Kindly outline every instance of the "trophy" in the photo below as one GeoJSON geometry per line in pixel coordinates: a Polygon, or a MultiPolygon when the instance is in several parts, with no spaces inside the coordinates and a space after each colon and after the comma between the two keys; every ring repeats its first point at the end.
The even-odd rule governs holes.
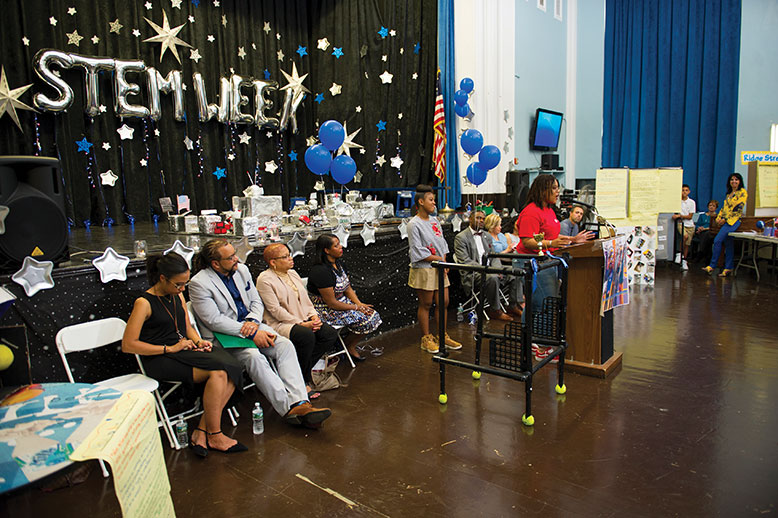
{"type": "Polygon", "coordinates": [[[539,251],[538,255],[542,256],[545,255],[543,251],[543,245],[544,233],[540,233],[538,234],[534,234],[533,237],[536,241],[538,243],[539,251]]]}

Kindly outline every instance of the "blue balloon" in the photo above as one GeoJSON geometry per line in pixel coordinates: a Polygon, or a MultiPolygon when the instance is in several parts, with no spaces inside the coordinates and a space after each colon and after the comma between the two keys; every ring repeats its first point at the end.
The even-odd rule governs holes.
{"type": "Polygon", "coordinates": [[[331,174],[334,180],[340,184],[345,184],[349,182],[354,178],[357,168],[355,161],[349,156],[345,155],[341,155],[332,160],[331,169],[331,174]]]}
{"type": "Polygon", "coordinates": [[[461,80],[460,84],[460,88],[469,94],[473,90],[474,86],[474,81],[470,78],[466,77],[461,80]]]}
{"type": "Polygon", "coordinates": [[[330,151],[336,151],[342,144],[345,137],[345,130],[340,122],[333,120],[329,120],[322,124],[319,130],[319,138],[323,146],[330,151]]]}
{"type": "Polygon", "coordinates": [[[454,94],[454,100],[456,104],[457,105],[461,106],[466,104],[467,103],[469,98],[468,93],[461,89],[457,90],[454,94]]]}
{"type": "Polygon", "coordinates": [[[492,145],[485,145],[481,150],[479,154],[479,161],[482,166],[488,170],[495,168],[500,162],[501,158],[501,152],[496,146],[492,145]]]}
{"type": "Polygon", "coordinates": [[[472,156],[479,152],[483,146],[483,136],[478,130],[468,129],[461,135],[461,146],[465,153],[472,156]]]}
{"type": "Polygon", "coordinates": [[[478,162],[474,162],[467,167],[466,174],[467,179],[473,184],[477,186],[482,184],[486,179],[488,171],[478,162]]]}
{"type": "Polygon", "coordinates": [[[461,117],[465,117],[469,115],[470,111],[470,106],[466,103],[463,105],[455,104],[454,109],[455,113],[459,116],[461,117]]]}
{"type": "Polygon", "coordinates": [[[760,220],[756,222],[756,226],[758,230],[763,230],[765,227],[765,222],[760,220]]]}
{"type": "Polygon", "coordinates": [[[332,159],[330,152],[321,144],[317,144],[308,148],[305,153],[304,160],[306,165],[314,174],[321,175],[325,174],[329,170],[332,159]]]}

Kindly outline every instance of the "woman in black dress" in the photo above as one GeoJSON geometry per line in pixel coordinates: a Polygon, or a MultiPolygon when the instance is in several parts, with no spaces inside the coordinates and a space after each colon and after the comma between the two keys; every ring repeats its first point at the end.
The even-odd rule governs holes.
{"type": "Polygon", "coordinates": [[[204,411],[197,428],[192,433],[190,447],[195,454],[205,458],[208,449],[229,453],[248,450],[244,445],[222,433],[221,428],[222,413],[236,386],[241,387],[242,369],[239,363],[222,348],[202,339],[190,323],[182,293],[189,282],[190,274],[188,263],[179,255],[173,252],[164,255],[152,255],[147,260],[147,274],[151,287],[136,300],[122,340],[122,350],[127,353],[140,355],[147,375],[161,381],[179,381],[190,384],[205,383],[202,400],[204,411]]]}

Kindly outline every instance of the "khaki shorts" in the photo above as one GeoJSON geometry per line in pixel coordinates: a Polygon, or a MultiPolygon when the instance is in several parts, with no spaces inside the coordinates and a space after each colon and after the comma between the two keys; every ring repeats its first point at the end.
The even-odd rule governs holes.
{"type": "MultiPolygon", "coordinates": [[[[435,268],[410,268],[408,282],[408,284],[411,288],[429,291],[434,291],[438,290],[438,270],[435,268]]],[[[444,281],[444,287],[451,286],[447,274],[444,281]]]]}
{"type": "Polygon", "coordinates": [[[690,227],[684,226],[683,239],[684,244],[689,245],[691,244],[695,231],[695,227],[690,227]]]}

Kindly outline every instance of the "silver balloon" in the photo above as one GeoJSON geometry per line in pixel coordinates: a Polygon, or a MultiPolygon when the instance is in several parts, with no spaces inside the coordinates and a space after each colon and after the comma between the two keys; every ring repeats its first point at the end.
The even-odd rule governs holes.
{"type": "Polygon", "coordinates": [[[217,120],[222,123],[226,123],[229,122],[232,87],[230,79],[225,77],[220,77],[220,95],[217,113],[217,120]]]}
{"type": "Polygon", "coordinates": [[[214,104],[208,104],[205,86],[201,73],[197,72],[193,74],[193,81],[195,93],[198,103],[198,111],[199,121],[206,122],[218,114],[218,106],[214,104]]]}
{"type": "Polygon", "coordinates": [[[239,75],[233,74],[231,77],[231,95],[230,122],[241,124],[250,124],[254,123],[254,117],[250,114],[241,112],[241,107],[247,105],[249,101],[248,97],[241,94],[241,88],[245,86],[250,86],[252,85],[251,81],[245,79],[239,75]]]}
{"type": "Polygon", "coordinates": [[[268,90],[276,90],[278,86],[277,82],[264,80],[254,79],[252,83],[254,87],[254,98],[255,108],[254,121],[257,127],[262,128],[277,128],[279,124],[278,118],[273,117],[267,117],[266,112],[272,108],[272,100],[267,98],[266,95],[268,90]]]}
{"type": "Polygon", "coordinates": [[[34,95],[33,102],[36,107],[41,110],[55,112],[63,112],[73,104],[73,90],[67,83],[53,72],[50,67],[54,64],[58,65],[63,68],[70,68],[73,63],[72,57],[68,54],[60,51],[48,49],[38,51],[34,59],[34,66],[36,74],[46,83],[57,91],[57,97],[53,99],[43,93],[38,92],[34,95]]]}
{"type": "Polygon", "coordinates": [[[290,114],[294,93],[290,88],[285,91],[285,96],[280,115],[280,120],[279,127],[281,131],[286,130],[289,122],[290,114]]]}
{"type": "Polygon", "coordinates": [[[291,105],[290,115],[289,116],[289,125],[291,129],[292,133],[297,133],[298,129],[296,116],[296,112],[305,97],[305,93],[302,91],[298,91],[295,95],[291,105]]]}
{"type": "Polygon", "coordinates": [[[115,60],[112,58],[99,58],[70,54],[72,61],[72,66],[83,68],[85,72],[85,88],[86,92],[85,99],[85,111],[90,117],[94,117],[100,114],[99,85],[99,77],[98,72],[102,70],[113,70],[115,65],[115,60]]]}
{"type": "Polygon", "coordinates": [[[149,67],[146,71],[149,102],[149,107],[150,115],[153,120],[159,120],[161,117],[161,112],[160,93],[170,94],[172,91],[174,99],[174,116],[177,121],[184,121],[185,117],[184,104],[184,100],[181,77],[181,72],[178,70],[173,70],[168,73],[167,77],[163,77],[155,68],[149,67]]]}
{"type": "Polygon", "coordinates": [[[139,60],[129,61],[115,59],[114,104],[116,115],[120,117],[138,117],[142,118],[150,116],[149,109],[143,106],[130,104],[126,97],[139,95],[140,91],[139,85],[135,83],[128,83],[125,77],[127,73],[134,72],[143,72],[147,69],[144,62],[139,60]]]}

